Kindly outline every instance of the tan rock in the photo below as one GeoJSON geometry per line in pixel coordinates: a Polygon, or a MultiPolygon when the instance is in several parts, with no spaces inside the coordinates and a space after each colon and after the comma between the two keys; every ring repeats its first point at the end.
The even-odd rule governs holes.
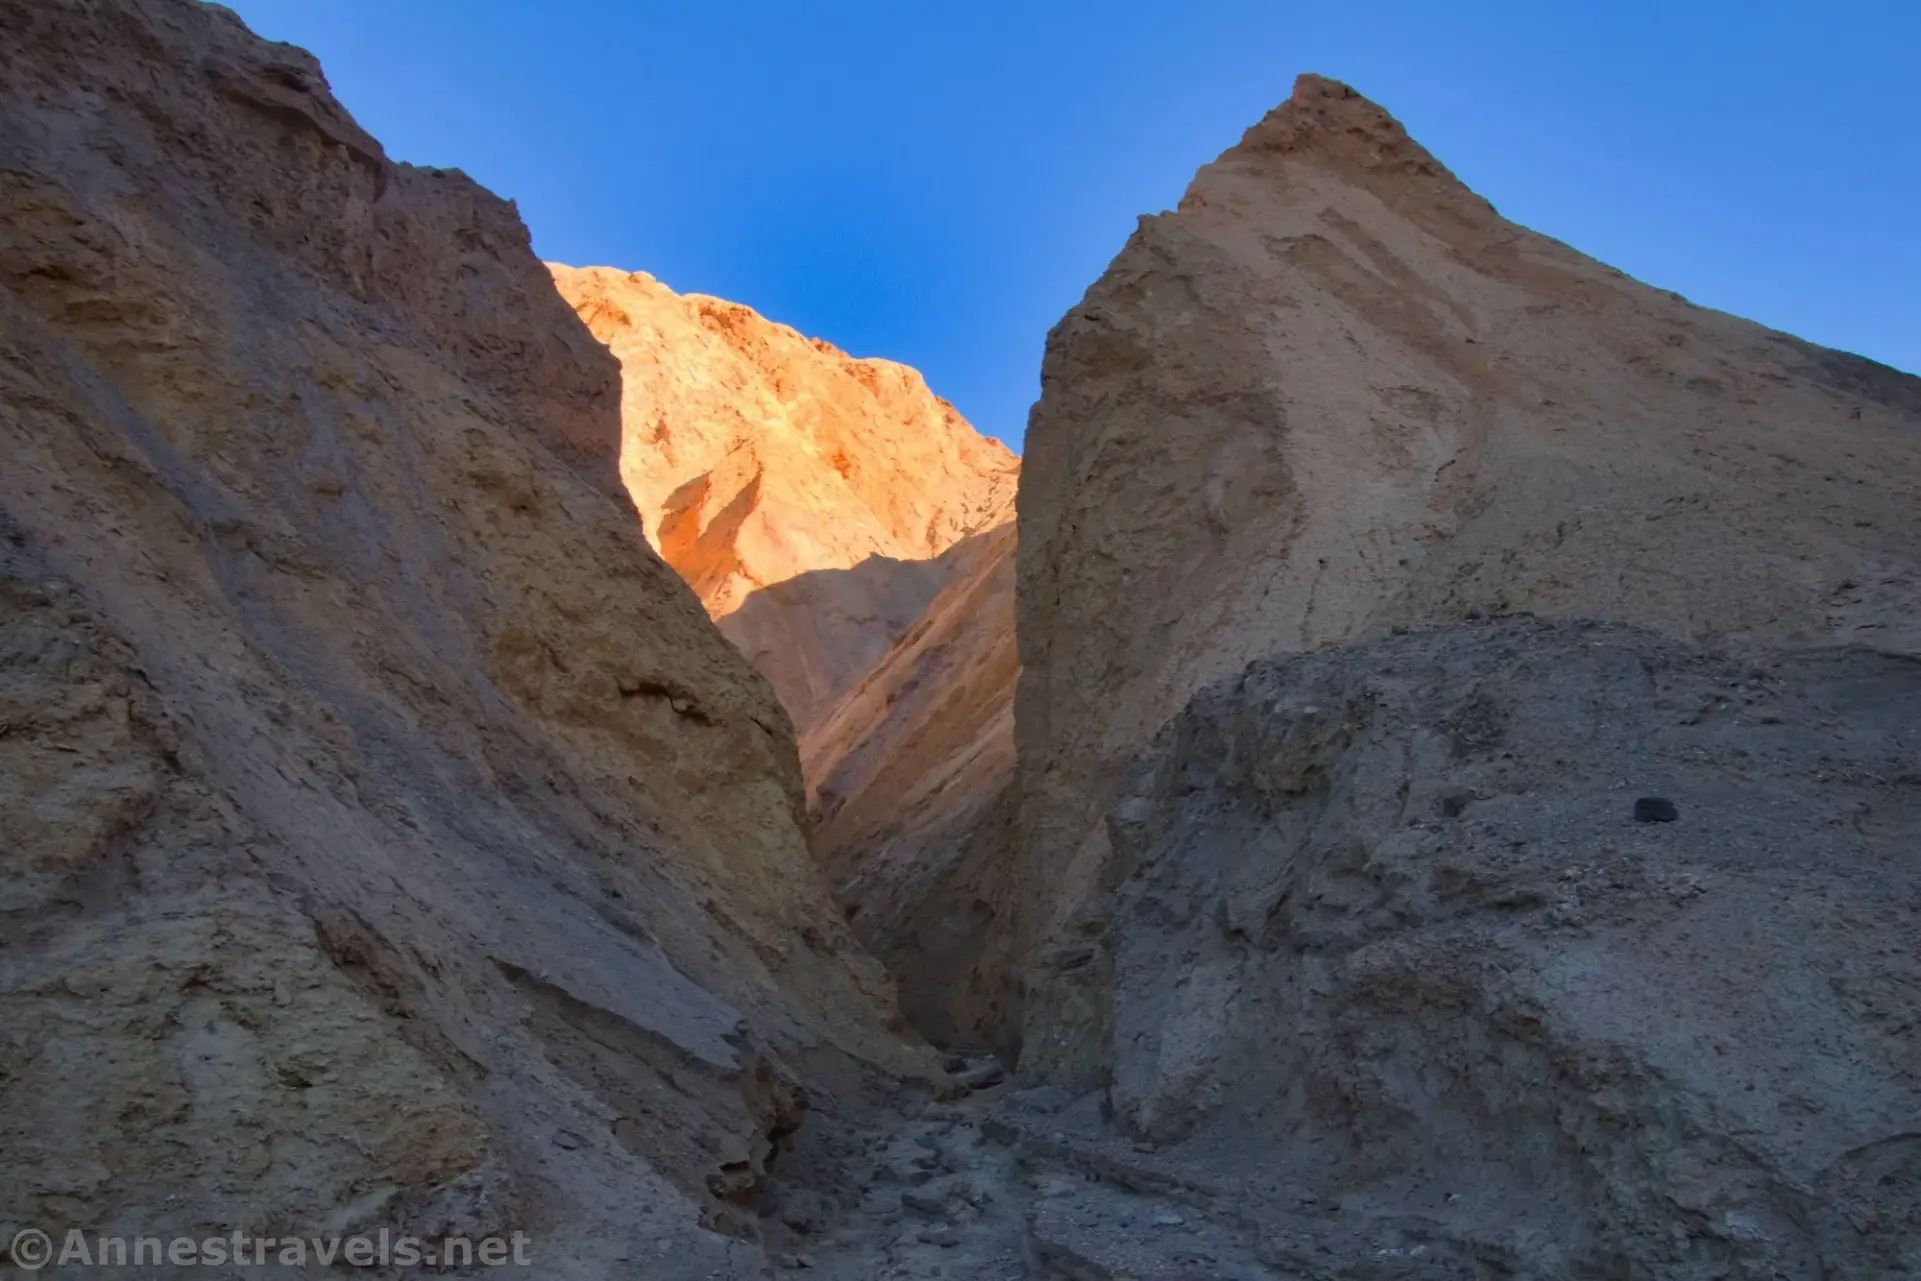
{"type": "Polygon", "coordinates": [[[1291,97],[1195,179],[1176,212],[1146,218],[1104,275],[1052,333],[1028,434],[1019,507],[1020,902],[1024,948],[1068,938],[1116,880],[1102,816],[1123,763],[1202,685],[1269,654],[1376,638],[1394,627],[1506,611],[1623,621],[1714,646],[1858,643],[1911,654],[1921,647],[1920,383],[1894,371],[1686,303],[1499,217],[1376,107],[1340,84],[1304,76],[1291,97]]]}
{"type": "Polygon", "coordinates": [[[724,632],[766,673],[802,733],[863,675],[946,583],[928,564],[959,541],[1010,519],[1019,460],[998,442],[978,434],[912,369],[884,360],[856,359],[732,302],[673,291],[646,274],[552,265],[554,283],[619,361],[623,372],[621,475],[655,547],[690,582],[724,632]]]}
{"type": "Polygon", "coordinates": [[[901,986],[903,1011],[918,1029],[938,1043],[993,1047],[1008,1042],[1013,1001],[1006,987],[1011,910],[1005,896],[1014,807],[1013,694],[1019,671],[1013,625],[1015,528],[1009,523],[959,544],[942,558],[954,579],[861,683],[803,738],[801,747],[817,856],[826,867],[857,936],[887,964],[901,986]]]}
{"type": "Polygon", "coordinates": [[[1063,1275],[1176,1274],[1200,1242],[1223,1275],[1876,1277],[1904,1275],[1921,1255],[1921,1149],[1910,1120],[1921,1105],[1921,991],[1908,935],[1921,884],[1915,780],[1921,779],[1921,380],[1690,306],[1499,219],[1370,103],[1312,77],[1131,242],[1051,339],[1019,500],[1019,860],[1008,898],[1021,912],[1022,1072],[1059,1111],[1016,1125],[1032,1151],[1097,1172],[1035,1210],[1028,1250],[1063,1275]],[[1200,1231],[1114,1190],[1172,1187],[1209,1211],[1200,1231]]]}
{"type": "Polygon", "coordinates": [[[600,1275],[629,1240],[661,1249],[660,1277],[739,1275],[725,1242],[696,1226],[750,1227],[756,1185],[817,1090],[856,1108],[865,1084],[926,1065],[896,1039],[892,987],[853,941],[806,854],[794,739],[772,691],[710,624],[695,597],[642,540],[614,464],[622,439],[615,366],[555,294],[511,208],[456,173],[393,165],[332,97],[308,54],[257,40],[218,5],[0,1],[0,777],[0,1073],[0,1213],[56,1231],[324,1230],[351,1221],[427,1232],[532,1231],[545,1274],[600,1275]]]}

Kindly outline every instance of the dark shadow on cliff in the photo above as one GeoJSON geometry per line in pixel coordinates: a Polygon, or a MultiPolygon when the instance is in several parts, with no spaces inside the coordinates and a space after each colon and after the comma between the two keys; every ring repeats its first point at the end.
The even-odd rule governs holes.
{"type": "Polygon", "coordinates": [[[965,539],[936,563],[951,576],[920,616],[897,634],[891,646],[802,738],[802,762],[809,794],[810,842],[857,937],[887,965],[898,983],[903,1013],[932,1043],[946,1048],[1007,1049],[1017,1031],[1007,945],[1009,915],[1004,897],[1014,809],[1012,702],[1018,667],[1013,634],[1013,524],[965,539]]]}
{"type": "Polygon", "coordinates": [[[733,613],[719,620],[720,630],[770,679],[802,738],[908,634],[943,588],[969,574],[982,550],[986,533],[968,536],[934,559],[910,562],[876,555],[851,568],[809,571],[750,594],[733,613]]]}

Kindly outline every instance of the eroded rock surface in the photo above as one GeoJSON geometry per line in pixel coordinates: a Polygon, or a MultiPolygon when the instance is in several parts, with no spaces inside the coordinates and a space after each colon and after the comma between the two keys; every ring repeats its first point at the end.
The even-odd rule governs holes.
{"type": "Polygon", "coordinates": [[[695,589],[726,635],[766,674],[804,734],[861,678],[951,579],[937,558],[960,541],[1010,520],[1019,461],[1004,445],[978,434],[910,368],[886,360],[856,359],[730,301],[675,292],[643,273],[555,265],[551,269],[560,292],[621,362],[623,374],[621,474],[655,546],[695,589]]]}
{"type": "Polygon", "coordinates": [[[1313,78],[1138,236],[1052,340],[1016,548],[1003,516],[1013,460],[978,449],[899,367],[848,360],[725,303],[675,298],[643,278],[541,269],[513,212],[459,175],[394,165],[330,96],[313,60],[195,2],[0,4],[0,1149],[0,1226],[172,1235],[390,1228],[425,1235],[532,1232],[540,1276],[1177,1281],[1906,1278],[1921,1270],[1914,914],[1921,909],[1921,685],[1914,650],[1915,382],[1683,304],[1499,220],[1368,103],[1313,78]],[[906,1005],[947,1040],[1020,1049],[1026,1089],[991,1055],[930,1056],[901,1041],[893,989],[852,936],[802,843],[807,821],[856,930],[905,974],[906,1005]],[[920,421],[932,461],[835,435],[844,412],[885,432],[920,421]],[[707,620],[703,602],[771,675],[763,680],[707,620]],[[805,727],[806,789],[780,690],[805,727]],[[650,369],[682,343],[715,363],[650,369]],[[1018,566],[1021,655],[1007,617],[1018,566]]]}
{"type": "Polygon", "coordinates": [[[1019,693],[1021,946],[1031,958],[1096,926],[1080,918],[1117,880],[1102,818],[1127,761],[1199,688],[1269,654],[1374,639],[1393,627],[1506,611],[1633,622],[1689,641],[1728,646],[1854,643],[1914,653],[1921,635],[1921,380],[1688,304],[1499,217],[1377,107],[1341,84],[1306,76],[1287,101],[1196,178],[1176,211],[1146,219],[1100,280],[1050,336],[1019,492],[1019,693]]]}
{"type": "Polygon", "coordinates": [[[776,1252],[794,1275],[1059,1281],[1581,1281],[1591,1278],[1896,1281],[1921,1267],[1921,1151],[1910,1122],[1921,1099],[1921,976],[1909,937],[1921,886],[1921,662],[1857,647],[1733,658],[1632,627],[1515,617],[1454,625],[1264,662],[1199,693],[1124,777],[1108,820],[1123,874],[1048,1025],[1093,1050],[1089,1088],[995,1086],[874,1135],[852,1170],[861,1190],[823,1218],[797,1205],[776,1252]],[[1672,821],[1637,821],[1637,801],[1655,795],[1674,806],[1672,821]]]}
{"type": "Polygon", "coordinates": [[[1921,968],[1910,942],[1921,868],[1921,662],[1845,648],[1737,661],[1631,628],[1510,618],[1267,662],[1198,695],[1127,776],[1108,819],[1122,879],[1073,1001],[1048,1025],[1077,1046],[1095,1045],[1119,1134],[1233,1192],[1215,1206],[1251,1225],[1250,1250],[1287,1275],[1897,1278],[1921,1266],[1921,1142],[1911,1130],[1921,1097],[1921,968]],[[1318,1259],[1341,1236],[1401,1260],[1394,1272],[1318,1259]],[[1674,822],[1635,821],[1637,797],[1669,799],[1674,822]]]}
{"type": "Polygon", "coordinates": [[[918,1030],[942,1043],[986,1047],[1010,1042],[1005,885],[1014,813],[1012,703],[1018,666],[1013,631],[1015,456],[978,435],[912,371],[887,361],[858,360],[719,298],[676,294],[645,274],[552,266],[560,291],[621,362],[624,374],[622,475],[658,548],[699,592],[724,633],[769,677],[797,725],[815,847],[860,938],[886,960],[902,985],[905,1011],[918,1030]]]}
{"type": "Polygon", "coordinates": [[[1010,522],[949,551],[953,580],[877,665],[801,743],[816,855],[833,881],[856,935],[887,963],[900,985],[903,1011],[921,1032],[942,1045],[1009,1046],[1015,1002],[1005,985],[1013,912],[1006,900],[1014,811],[1013,695],[1019,669],[1013,626],[1015,530],[1010,522]]]}
{"type": "Polygon", "coordinates": [[[599,1275],[644,1248],[650,1277],[758,1276],[765,1260],[729,1237],[750,1234],[769,1172],[823,1098],[841,1113],[929,1061],[900,1042],[892,987],[850,936],[804,848],[795,742],[772,690],[710,624],[693,593],[647,548],[615,467],[622,438],[617,367],[558,297],[511,209],[458,174],[393,164],[332,97],[308,54],[258,40],[217,5],[60,1],[0,6],[0,793],[0,1129],[2,1225],[169,1236],[386,1225],[423,1234],[531,1231],[546,1275],[599,1275]]]}

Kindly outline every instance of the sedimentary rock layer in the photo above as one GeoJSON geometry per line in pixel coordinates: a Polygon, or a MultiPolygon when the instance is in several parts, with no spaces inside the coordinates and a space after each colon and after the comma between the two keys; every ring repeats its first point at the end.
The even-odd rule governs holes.
{"type": "Polygon", "coordinates": [[[171,1235],[383,1224],[423,1233],[526,1229],[547,1242],[544,1272],[597,1275],[639,1240],[661,1255],[650,1276],[730,1275],[725,1242],[695,1225],[749,1231],[759,1182],[823,1088],[851,1109],[876,1073],[920,1070],[896,1039],[892,988],[851,939],[806,853],[794,739],[773,692],[710,624],[694,595],[646,545],[615,466],[622,442],[617,367],[554,292],[513,210],[458,174],[393,164],[332,97],[308,54],[258,40],[217,5],[53,0],[0,7],[0,630],[0,914],[0,1129],[2,1213],[47,1228],[171,1235]]]}
{"type": "Polygon", "coordinates": [[[1030,952],[1089,930],[1116,878],[1103,817],[1125,763],[1203,685],[1274,653],[1368,640],[1395,627],[1509,611],[1632,622],[1689,641],[1724,646],[1854,643],[1913,653],[1921,642],[1921,381],[1688,303],[1501,218],[1374,105],[1338,83],[1304,76],[1291,97],[1195,179],[1176,211],[1145,219],[1099,281],[1050,335],[1019,496],[1017,745],[1020,759],[1020,945],[1030,952]]]}
{"type": "Polygon", "coordinates": [[[895,968],[914,1025],[940,1042],[986,1045],[1005,1041],[1007,964],[991,952],[1010,932],[1001,893],[1012,829],[1012,703],[1017,664],[1013,634],[1013,496],[1019,461],[996,442],[979,436],[910,369],[885,361],[855,359],[729,301],[674,292],[645,274],[551,266],[558,288],[621,362],[624,378],[622,476],[658,548],[698,591],[723,630],[772,682],[798,728],[816,850],[858,934],[895,968]]]}
{"type": "Polygon", "coordinates": [[[1014,526],[1010,523],[959,544],[942,558],[953,581],[863,680],[801,742],[816,855],[832,878],[856,935],[886,962],[900,984],[904,1014],[937,1043],[1004,1046],[1014,1033],[1006,946],[1013,914],[1005,898],[1014,805],[1013,698],[1018,666],[1013,628],[1014,526]]]}

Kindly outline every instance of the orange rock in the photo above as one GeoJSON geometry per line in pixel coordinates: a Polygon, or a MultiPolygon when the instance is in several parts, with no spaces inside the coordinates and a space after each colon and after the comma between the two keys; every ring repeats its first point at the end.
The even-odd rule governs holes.
{"type": "Polygon", "coordinates": [[[695,589],[715,621],[770,679],[802,733],[861,677],[949,580],[932,561],[964,538],[1010,520],[1019,460],[1009,449],[977,432],[912,369],[889,361],[855,358],[729,301],[672,291],[647,274],[549,265],[560,292],[620,361],[623,373],[621,474],[652,543],[695,589]]]}

